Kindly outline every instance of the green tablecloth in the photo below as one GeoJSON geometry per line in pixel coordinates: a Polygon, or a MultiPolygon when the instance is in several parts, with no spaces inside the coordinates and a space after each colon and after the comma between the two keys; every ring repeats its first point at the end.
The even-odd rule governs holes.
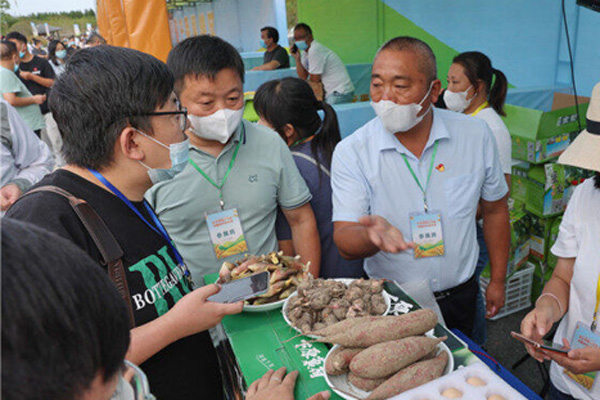
{"type": "MultiPolygon", "coordinates": [[[[295,399],[303,400],[318,392],[330,389],[324,378],[324,361],[329,349],[327,345],[315,342],[311,339],[303,336],[295,337],[298,333],[287,325],[281,314],[281,309],[260,313],[252,313],[244,312],[238,315],[228,316],[223,319],[222,324],[232,349],[235,360],[237,364],[234,369],[239,369],[247,386],[264,375],[269,369],[277,369],[284,366],[290,371],[298,370],[299,374],[295,391],[295,399]]],[[[476,358],[454,334],[438,324],[435,329],[435,335],[439,337],[448,336],[446,344],[452,352],[455,360],[455,368],[475,362],[476,358]]],[[[421,308],[394,283],[386,283],[386,291],[401,300],[413,305],[413,310],[421,308]]],[[[205,276],[205,282],[214,282],[217,278],[217,274],[205,276]]],[[[332,391],[332,400],[341,398],[332,391]]]]}

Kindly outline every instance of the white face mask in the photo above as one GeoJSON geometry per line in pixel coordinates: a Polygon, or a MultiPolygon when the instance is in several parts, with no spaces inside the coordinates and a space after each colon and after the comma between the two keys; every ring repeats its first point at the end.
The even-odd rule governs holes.
{"type": "Polygon", "coordinates": [[[468,100],[466,99],[468,92],[472,86],[469,86],[469,88],[462,92],[453,92],[447,89],[444,93],[444,101],[448,109],[457,112],[462,113],[470,104],[475,96],[468,100]]]}
{"type": "Polygon", "coordinates": [[[417,116],[422,109],[422,104],[429,95],[432,88],[433,82],[432,82],[427,93],[419,104],[414,103],[403,105],[398,104],[388,100],[384,100],[377,102],[371,101],[371,105],[382,122],[386,130],[391,133],[394,134],[398,132],[406,132],[415,126],[420,123],[431,107],[424,113],[420,116],[417,116]]]}
{"type": "Polygon", "coordinates": [[[193,115],[188,116],[192,126],[191,131],[200,138],[218,141],[223,144],[227,142],[231,136],[236,130],[240,124],[244,113],[244,107],[238,110],[222,109],[217,111],[211,115],[202,117],[193,115]]]}
{"type": "Polygon", "coordinates": [[[184,141],[177,143],[173,143],[168,146],[159,141],[136,129],[137,132],[151,140],[166,149],[169,150],[171,163],[171,167],[166,169],[151,168],[141,161],[138,162],[148,169],[149,176],[153,184],[172,179],[185,168],[188,162],[189,144],[189,139],[186,138],[184,141]]]}

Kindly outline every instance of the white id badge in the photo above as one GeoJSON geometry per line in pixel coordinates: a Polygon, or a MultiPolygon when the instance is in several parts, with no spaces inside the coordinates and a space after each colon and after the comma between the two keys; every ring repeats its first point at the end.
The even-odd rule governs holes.
{"type": "Polygon", "coordinates": [[[242,227],[237,208],[230,208],[232,209],[221,210],[205,215],[210,237],[217,259],[221,259],[249,251],[242,227]]]}
{"type": "Polygon", "coordinates": [[[431,211],[427,212],[415,212],[409,214],[409,218],[412,241],[415,245],[414,254],[414,258],[419,258],[441,256],[444,254],[444,247],[441,212],[437,211],[431,211]]]}

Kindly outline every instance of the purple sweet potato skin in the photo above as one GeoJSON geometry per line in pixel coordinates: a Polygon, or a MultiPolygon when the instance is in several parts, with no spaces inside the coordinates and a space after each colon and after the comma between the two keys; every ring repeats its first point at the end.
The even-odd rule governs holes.
{"type": "Polygon", "coordinates": [[[356,375],[351,372],[348,375],[349,382],[359,389],[369,392],[372,391],[388,379],[388,377],[379,379],[373,379],[363,378],[356,375]]]}
{"type": "Polygon", "coordinates": [[[434,358],[430,360],[420,361],[406,368],[402,369],[372,391],[367,400],[384,400],[431,381],[440,377],[444,370],[448,361],[448,354],[444,351],[434,358]]]}
{"type": "Polygon", "coordinates": [[[361,324],[353,327],[344,332],[322,338],[318,341],[336,344],[346,347],[362,347],[366,348],[378,343],[401,339],[407,337],[420,335],[434,328],[437,322],[437,316],[433,310],[427,309],[422,309],[399,316],[390,316],[382,318],[367,324],[361,324]]]}
{"type": "Polygon", "coordinates": [[[338,347],[328,356],[326,361],[325,368],[327,374],[334,375],[340,375],[349,371],[348,367],[350,363],[354,356],[363,350],[362,348],[350,348],[338,347]]]}
{"type": "Polygon", "coordinates": [[[428,354],[432,352],[440,341],[440,339],[423,336],[412,336],[398,340],[380,343],[372,346],[357,354],[352,360],[350,364],[350,370],[355,374],[363,378],[375,379],[387,377],[424,357],[428,354]]]}
{"type": "Polygon", "coordinates": [[[325,328],[318,331],[310,332],[311,335],[318,336],[324,336],[324,337],[337,335],[342,333],[359,325],[366,323],[370,323],[381,319],[386,317],[380,316],[368,316],[364,317],[352,318],[342,320],[325,328]]]}

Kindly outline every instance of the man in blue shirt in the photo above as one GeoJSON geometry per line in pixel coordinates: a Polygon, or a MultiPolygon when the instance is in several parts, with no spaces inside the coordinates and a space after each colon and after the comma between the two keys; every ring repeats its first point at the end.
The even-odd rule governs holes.
{"type": "Polygon", "coordinates": [[[473,325],[477,284],[474,274],[478,253],[476,234],[476,214],[479,203],[483,213],[486,242],[489,248],[492,274],[486,295],[488,317],[495,315],[504,303],[504,284],[509,247],[509,228],[506,198],[508,190],[499,161],[498,153],[491,131],[483,122],[460,114],[436,109],[431,105],[436,102],[442,85],[437,77],[435,56],[427,44],[415,38],[401,37],[390,40],[378,51],[373,64],[370,93],[377,117],[340,143],[333,154],[332,169],[334,240],[345,258],[365,258],[365,270],[371,277],[392,279],[398,282],[426,281],[433,292],[448,326],[470,334],[473,325]]]}

